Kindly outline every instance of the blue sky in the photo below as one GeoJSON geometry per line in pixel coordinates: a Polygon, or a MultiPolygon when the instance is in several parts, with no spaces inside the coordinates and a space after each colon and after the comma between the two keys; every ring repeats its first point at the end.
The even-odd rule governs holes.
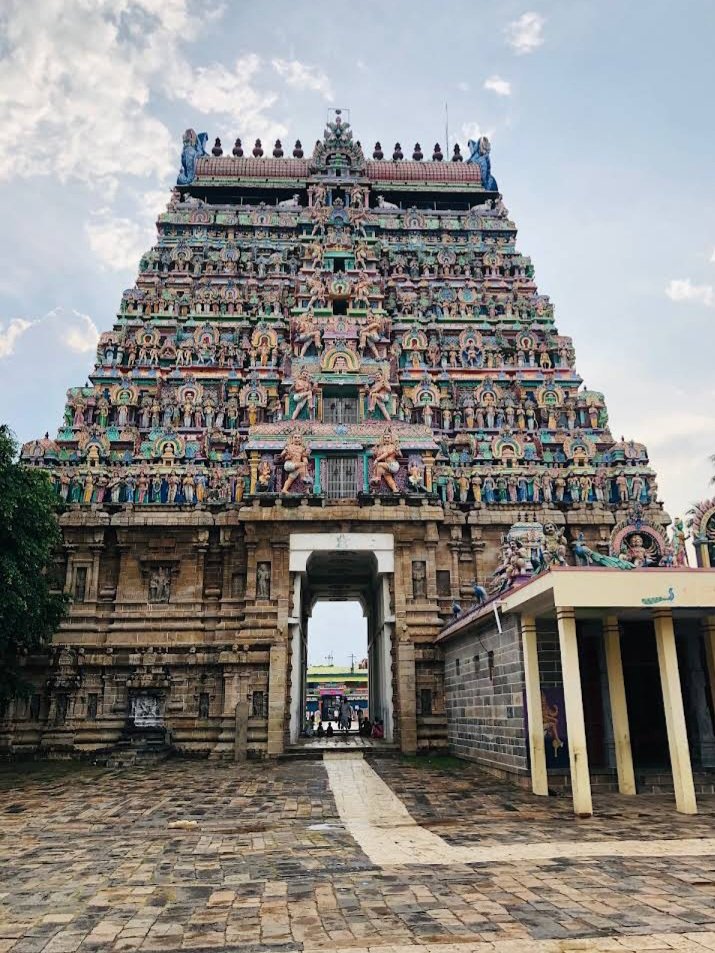
{"type": "Polygon", "coordinates": [[[364,617],[362,608],[359,602],[317,602],[314,607],[308,626],[308,664],[322,665],[331,664],[330,657],[335,666],[350,666],[352,654],[356,668],[361,660],[367,657],[367,623],[364,617]]]}
{"type": "Polygon", "coordinates": [[[92,364],[96,334],[112,325],[122,290],[132,284],[140,254],[152,243],[153,219],[164,204],[178,167],[182,130],[189,125],[221,137],[228,152],[237,134],[250,146],[257,135],[270,145],[278,134],[290,149],[298,136],[308,149],[321,134],[328,107],[349,107],[356,136],[370,151],[376,138],[389,150],[398,139],[408,155],[417,139],[427,153],[438,139],[444,147],[444,103],[449,102],[450,138],[463,144],[479,130],[492,139],[493,170],[519,231],[519,248],[534,260],[540,290],[554,299],[558,326],[575,339],[578,367],[587,384],[606,393],[613,433],[645,441],[660,476],[661,493],[672,515],[710,493],[714,401],[715,223],[712,172],[714,135],[709,100],[714,84],[715,4],[706,0],[617,2],[582,0],[539,2],[320,0],[193,4],[187,0],[6,0],[0,11],[0,107],[5,123],[0,149],[0,188],[5,225],[0,234],[0,413],[23,440],[58,427],[67,386],[83,383],[92,364]]]}

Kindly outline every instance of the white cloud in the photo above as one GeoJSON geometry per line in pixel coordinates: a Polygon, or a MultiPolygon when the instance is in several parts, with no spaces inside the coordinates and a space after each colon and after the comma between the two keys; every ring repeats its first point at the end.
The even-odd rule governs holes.
{"type": "Polygon", "coordinates": [[[19,318],[11,320],[6,327],[0,323],[0,359],[7,357],[13,354],[15,349],[15,345],[20,337],[32,326],[33,323],[19,318]]]}
{"type": "Polygon", "coordinates": [[[494,134],[494,130],[484,130],[476,121],[462,123],[461,129],[462,136],[465,142],[472,140],[477,141],[480,137],[485,136],[491,140],[494,134]]]}
{"type": "Polygon", "coordinates": [[[501,78],[497,74],[486,79],[483,85],[484,89],[495,93],[501,96],[511,96],[511,83],[501,78]]]}
{"type": "Polygon", "coordinates": [[[153,86],[161,82],[162,70],[176,61],[178,44],[197,28],[188,13],[186,0],[95,0],[91,3],[44,0],[10,0],[3,6],[4,55],[0,63],[0,109],[4,118],[4,134],[0,143],[0,178],[49,174],[64,182],[73,176],[88,183],[125,173],[136,175],[166,175],[172,168],[175,145],[167,127],[147,110],[153,86]]]}
{"type": "Polygon", "coordinates": [[[710,262],[715,262],[715,249],[714,249],[710,258],[710,262]]]}
{"type": "Polygon", "coordinates": [[[108,209],[101,209],[85,226],[91,250],[106,269],[117,271],[128,270],[136,272],[141,256],[153,245],[154,229],[127,218],[113,216],[108,209]]]}
{"type": "MultiPolygon", "coordinates": [[[[3,136],[0,142],[0,179],[49,175],[64,183],[73,178],[102,188],[105,197],[111,194],[120,175],[167,182],[178,169],[181,143],[176,130],[170,131],[159,117],[160,97],[183,101],[200,114],[220,114],[240,125],[240,133],[279,134],[283,130],[265,114],[278,97],[271,91],[259,92],[251,85],[262,63],[255,53],[240,57],[231,68],[219,63],[194,67],[183,54],[185,46],[198,38],[204,25],[222,15],[220,5],[198,5],[192,0],[5,0],[1,18],[3,37],[0,64],[0,111],[3,115],[3,136]]],[[[285,82],[329,94],[329,85],[324,74],[296,62],[286,64],[285,82]]]]}
{"type": "Polygon", "coordinates": [[[187,69],[175,88],[174,96],[183,99],[199,112],[221,114],[231,120],[235,129],[226,128],[224,146],[232,142],[231,135],[239,134],[247,139],[253,136],[263,136],[267,141],[285,134],[285,126],[270,119],[265,113],[277,101],[277,94],[271,91],[259,92],[251,85],[262,67],[262,61],[258,55],[251,53],[237,59],[231,69],[221,64],[187,69]]]}
{"type": "Polygon", "coordinates": [[[296,60],[289,61],[275,58],[271,61],[274,69],[288,85],[303,90],[315,91],[328,100],[333,100],[333,93],[329,78],[317,67],[308,65],[296,60]]]}
{"type": "Polygon", "coordinates": [[[525,13],[516,20],[509,23],[505,31],[507,42],[518,55],[530,54],[544,43],[543,30],[545,22],[544,17],[534,11],[525,13]]]}
{"type": "Polygon", "coordinates": [[[35,329],[43,327],[43,337],[51,336],[59,345],[79,354],[93,351],[96,347],[99,335],[98,329],[90,317],[78,311],[61,308],[55,308],[39,318],[32,320],[17,318],[11,320],[6,327],[0,322],[0,359],[9,357],[15,353],[16,346],[23,336],[35,329]]]}
{"type": "Polygon", "coordinates": [[[464,81],[457,82],[457,88],[462,92],[467,92],[471,89],[468,83],[464,81]]]}
{"type": "Polygon", "coordinates": [[[73,321],[65,326],[63,338],[64,342],[69,349],[78,353],[83,353],[95,351],[100,333],[92,320],[88,315],[72,311],[73,321]]]}
{"type": "Polygon", "coordinates": [[[715,289],[712,284],[694,285],[689,278],[684,279],[672,279],[669,283],[665,290],[667,297],[676,302],[689,302],[703,305],[709,307],[715,306],[715,289]]]}

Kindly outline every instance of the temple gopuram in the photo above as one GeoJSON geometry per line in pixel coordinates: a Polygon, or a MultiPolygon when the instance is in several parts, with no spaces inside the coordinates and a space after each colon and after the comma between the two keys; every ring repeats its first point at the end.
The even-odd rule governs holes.
{"type": "Polygon", "coordinates": [[[157,243],[141,258],[136,285],[124,292],[113,329],[102,334],[87,385],[70,387],[59,433],[24,445],[23,462],[47,469],[60,497],[64,547],[57,570],[73,601],[49,657],[26,662],[37,693],[2,724],[1,743],[12,750],[94,752],[142,741],[208,757],[275,756],[298,741],[306,704],[307,634],[311,610],[319,599],[360,599],[368,625],[370,714],[384,722],[386,742],[409,752],[448,745],[444,646],[437,640],[445,626],[475,603],[507,591],[514,581],[581,564],[616,570],[686,565],[684,531],[671,540],[645,446],[612,435],[603,394],[585,386],[576,369],[573,341],[557,329],[551,301],[537,289],[531,260],[517,249],[516,228],[496,186],[487,138],[445,157],[437,144],[431,155],[363,150],[342,111],[334,110],[313,150],[235,146],[225,155],[219,140],[206,152],[206,135],[185,131],[179,178],[157,223],[157,243]]]}

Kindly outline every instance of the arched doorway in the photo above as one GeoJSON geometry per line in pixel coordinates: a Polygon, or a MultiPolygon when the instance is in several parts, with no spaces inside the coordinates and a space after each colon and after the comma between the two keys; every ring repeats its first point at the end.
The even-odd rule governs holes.
{"type": "Polygon", "coordinates": [[[367,621],[362,603],[356,600],[321,599],[315,602],[307,623],[307,692],[306,715],[314,722],[332,720],[341,698],[346,697],[353,711],[353,730],[357,732],[359,722],[358,711],[369,718],[367,621]]]}
{"type": "Polygon", "coordinates": [[[383,719],[386,741],[393,741],[395,729],[393,705],[393,646],[394,624],[390,592],[390,578],[394,571],[394,543],[392,534],[326,533],[322,534],[292,534],[290,538],[290,565],[293,602],[289,620],[291,652],[291,679],[289,737],[290,743],[295,743],[300,735],[306,704],[307,644],[309,618],[316,603],[322,600],[339,601],[359,601],[367,623],[368,663],[368,696],[371,717],[383,719]]]}

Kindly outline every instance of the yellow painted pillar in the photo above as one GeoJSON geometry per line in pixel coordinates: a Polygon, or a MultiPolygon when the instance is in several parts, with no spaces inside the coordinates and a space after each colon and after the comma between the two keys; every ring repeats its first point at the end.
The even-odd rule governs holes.
{"type": "Polygon", "coordinates": [[[540,680],[537,650],[537,638],[534,616],[521,616],[521,628],[527,708],[532,791],[535,795],[548,796],[548,785],[545,752],[540,680]]]}
{"type": "Polygon", "coordinates": [[[557,618],[563,681],[574,813],[580,816],[589,816],[593,814],[580,673],[575,617],[573,607],[557,607],[557,618]]]}
{"type": "Polygon", "coordinates": [[[653,611],[653,616],[665,713],[671,765],[675,792],[676,808],[680,813],[695,814],[697,810],[683,704],[673,624],[672,612],[668,609],[658,609],[653,611]]]}
{"type": "Polygon", "coordinates": [[[617,617],[608,616],[603,624],[608,683],[617,767],[619,793],[627,795],[636,795],[636,790],[629,727],[621,652],[619,627],[617,617]]]}

